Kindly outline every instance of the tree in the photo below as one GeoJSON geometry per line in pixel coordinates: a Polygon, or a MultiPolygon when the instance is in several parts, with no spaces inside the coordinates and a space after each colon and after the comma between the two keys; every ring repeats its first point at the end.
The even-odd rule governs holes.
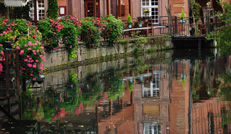
{"type": "Polygon", "coordinates": [[[48,18],[55,19],[58,17],[58,7],[57,0],[48,0],[48,11],[47,9],[48,18]]]}

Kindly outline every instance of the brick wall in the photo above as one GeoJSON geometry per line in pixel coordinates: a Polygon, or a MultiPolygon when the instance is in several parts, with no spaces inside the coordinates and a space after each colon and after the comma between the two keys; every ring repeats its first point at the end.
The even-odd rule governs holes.
{"type": "Polygon", "coordinates": [[[189,9],[188,4],[189,6],[188,0],[170,0],[170,5],[172,9],[172,15],[175,16],[180,17],[182,10],[185,12],[185,17],[188,17],[189,15],[189,9]]]}

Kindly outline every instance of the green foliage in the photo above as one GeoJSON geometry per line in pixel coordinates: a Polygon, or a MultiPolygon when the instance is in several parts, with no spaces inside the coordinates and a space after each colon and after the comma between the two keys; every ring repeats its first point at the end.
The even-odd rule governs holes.
{"type": "Polygon", "coordinates": [[[140,33],[142,32],[140,31],[132,31],[130,32],[132,37],[138,38],[140,33]]]}
{"type": "Polygon", "coordinates": [[[134,42],[136,47],[135,48],[134,52],[137,52],[141,50],[141,48],[142,50],[144,46],[147,42],[147,39],[144,37],[138,37],[135,42],[134,42]]]}
{"type": "Polygon", "coordinates": [[[35,26],[31,26],[29,29],[29,33],[32,39],[33,39],[40,42],[42,41],[42,33],[37,29],[39,28],[35,26]]]}
{"type": "Polygon", "coordinates": [[[14,48],[20,50],[20,52],[21,68],[22,79],[31,80],[29,79],[36,80],[37,77],[38,78],[43,70],[43,66],[42,61],[45,60],[45,54],[44,49],[39,42],[34,40],[27,37],[22,37],[24,38],[21,38],[16,42],[14,48]]]}
{"type": "Polygon", "coordinates": [[[0,33],[4,33],[2,32],[6,30],[5,29],[7,28],[7,26],[10,22],[10,20],[4,17],[0,17],[0,33]]]}
{"type": "Polygon", "coordinates": [[[132,24],[132,19],[130,14],[128,14],[127,21],[128,26],[130,24],[132,24]]]}
{"type": "Polygon", "coordinates": [[[55,19],[58,17],[58,5],[57,0],[48,0],[48,7],[47,14],[48,18],[55,19]]]}
{"type": "Polygon", "coordinates": [[[222,99],[223,101],[227,102],[229,102],[224,105],[226,107],[226,111],[227,110],[225,115],[222,115],[224,122],[223,120],[222,125],[227,125],[231,123],[231,111],[230,107],[231,109],[231,103],[230,105],[231,99],[231,73],[227,73],[225,74],[218,75],[217,80],[218,88],[214,94],[215,94],[219,93],[218,94],[222,99]]]}
{"type": "Polygon", "coordinates": [[[14,21],[9,21],[9,20],[5,18],[1,18],[2,22],[1,24],[0,22],[1,27],[0,32],[0,43],[4,43],[6,41],[12,41],[10,42],[14,41],[17,36],[22,34],[26,34],[28,33],[28,29],[31,27],[32,23],[24,19],[17,19],[14,21]]]}
{"type": "Polygon", "coordinates": [[[180,16],[180,19],[184,19],[185,15],[183,8],[180,16]]]}
{"type": "Polygon", "coordinates": [[[218,28],[217,28],[207,36],[207,39],[211,40],[212,39],[217,41],[217,47],[219,47],[221,48],[220,51],[222,54],[226,54],[230,53],[231,49],[231,37],[230,39],[231,33],[230,34],[231,29],[231,25],[230,27],[231,22],[230,17],[231,19],[231,5],[224,2],[219,2],[219,4],[223,7],[226,12],[220,13],[222,12],[218,12],[219,16],[218,19],[220,19],[225,25],[218,28]]]}
{"type": "Polygon", "coordinates": [[[133,83],[129,82],[129,91],[132,92],[133,90],[133,83]]]}
{"type": "Polygon", "coordinates": [[[31,23],[27,20],[23,19],[16,19],[13,24],[12,29],[14,31],[18,30],[20,34],[27,34],[28,32],[29,27],[33,24],[31,23]]]}
{"type": "Polygon", "coordinates": [[[111,44],[111,46],[115,44],[118,39],[122,36],[123,32],[123,24],[121,20],[120,19],[116,19],[113,15],[110,15],[102,19],[105,20],[106,27],[105,28],[102,32],[102,37],[107,41],[110,46],[111,44]]]}
{"type": "Polygon", "coordinates": [[[72,16],[68,16],[66,17],[61,19],[60,22],[62,23],[64,27],[61,31],[63,35],[62,38],[62,40],[65,45],[67,50],[68,50],[69,54],[69,59],[77,57],[75,53],[76,52],[78,51],[76,50],[75,50],[78,46],[78,40],[80,36],[80,27],[81,25],[77,18],[77,17],[72,16]]]}
{"type": "Polygon", "coordinates": [[[40,21],[38,25],[38,28],[39,30],[42,34],[42,41],[44,45],[48,51],[57,50],[60,45],[61,41],[59,40],[63,37],[62,36],[61,30],[65,27],[60,22],[50,19],[45,19],[41,21],[40,21]]]}
{"type": "Polygon", "coordinates": [[[163,43],[167,42],[165,41],[170,41],[171,39],[171,37],[167,36],[159,36],[154,39],[154,40],[157,45],[163,45],[163,43]]]}
{"type": "Polygon", "coordinates": [[[98,18],[94,19],[96,18],[90,17],[86,17],[86,19],[85,17],[83,21],[82,19],[81,26],[81,37],[82,41],[84,41],[85,42],[87,47],[93,47],[98,45],[99,44],[100,36],[101,36],[100,29],[105,30],[105,26],[106,26],[104,22],[105,21],[103,21],[98,18]]]}

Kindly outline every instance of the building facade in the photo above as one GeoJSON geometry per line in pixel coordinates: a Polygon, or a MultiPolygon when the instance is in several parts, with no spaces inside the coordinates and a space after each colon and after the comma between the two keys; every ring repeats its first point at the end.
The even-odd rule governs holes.
{"type": "MultiPolygon", "coordinates": [[[[82,19],[85,17],[92,17],[95,13],[97,18],[104,15],[111,14],[116,17],[120,17],[125,23],[127,18],[128,14],[131,14],[133,20],[135,20],[139,17],[144,17],[151,16],[154,21],[155,24],[158,24],[158,19],[159,21],[160,16],[167,16],[166,9],[167,6],[168,8],[168,1],[162,0],[96,0],[96,8],[94,11],[94,0],[58,0],[59,11],[59,16],[62,17],[68,15],[72,15],[76,16],[80,19],[82,19]],[[144,14],[143,11],[146,10],[150,10],[150,14],[144,14]],[[121,10],[119,12],[119,6],[121,6],[121,10]]],[[[46,16],[46,12],[48,8],[48,0],[36,0],[37,16],[37,20],[40,20],[45,18],[46,16]]],[[[30,16],[33,21],[34,18],[34,2],[35,1],[31,0],[30,16]]]]}

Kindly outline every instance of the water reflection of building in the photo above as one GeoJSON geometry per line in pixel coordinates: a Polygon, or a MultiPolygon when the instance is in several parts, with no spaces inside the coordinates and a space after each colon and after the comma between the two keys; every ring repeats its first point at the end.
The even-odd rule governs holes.
{"type": "Polygon", "coordinates": [[[134,108],[134,116],[135,134],[158,134],[162,133],[163,134],[168,133],[169,125],[169,106],[170,102],[169,97],[169,76],[167,70],[168,72],[168,65],[163,64],[161,65],[155,65],[151,67],[143,74],[137,79],[135,79],[134,84],[133,92],[134,108]]]}
{"type": "Polygon", "coordinates": [[[227,102],[222,101],[217,97],[215,96],[219,93],[214,89],[216,86],[216,79],[218,74],[222,74],[226,72],[225,66],[227,62],[224,58],[217,58],[215,59],[209,58],[202,60],[187,60],[175,61],[173,64],[173,71],[171,95],[170,114],[170,133],[185,133],[200,134],[204,133],[215,134],[220,133],[225,134],[231,131],[230,125],[223,125],[225,122],[225,117],[228,111],[227,102]]]}
{"type": "MultiPolygon", "coordinates": [[[[228,58],[211,58],[200,60],[177,60],[168,64],[162,64],[150,65],[137,74],[139,70],[138,68],[132,69],[124,73],[122,77],[124,81],[126,89],[123,94],[123,95],[112,101],[108,100],[103,101],[95,107],[93,106],[84,106],[84,109],[77,115],[67,113],[64,117],[60,119],[57,129],[53,127],[56,124],[40,123],[38,130],[41,132],[46,132],[50,130],[57,132],[61,131],[65,132],[74,131],[79,133],[118,134],[153,134],[157,133],[166,134],[180,134],[184,133],[199,134],[205,133],[214,134],[222,133],[225,134],[231,132],[231,126],[226,124],[225,123],[225,119],[230,110],[231,109],[227,106],[228,102],[220,101],[218,97],[211,97],[211,93],[215,93],[214,96],[218,94],[212,88],[217,86],[215,82],[218,74],[226,73],[230,71],[230,57],[228,58]],[[131,83],[133,83],[133,88],[132,93],[129,88],[131,83]],[[197,95],[201,95],[198,97],[194,97],[197,95]]],[[[36,122],[32,124],[35,126],[36,122]]]]}
{"type": "Polygon", "coordinates": [[[231,126],[229,125],[224,125],[225,121],[225,118],[223,117],[227,116],[227,103],[220,101],[219,101],[218,98],[214,99],[205,100],[199,103],[196,103],[192,105],[191,114],[191,133],[194,134],[201,133],[217,134],[221,133],[222,134],[226,134],[229,132],[231,132],[231,126]]]}
{"type": "Polygon", "coordinates": [[[182,61],[177,61],[173,63],[173,73],[174,71],[172,78],[172,86],[170,95],[171,99],[170,110],[170,121],[171,119],[170,126],[170,133],[175,134],[179,134],[188,133],[189,128],[188,127],[188,123],[189,99],[189,74],[189,65],[190,61],[188,60],[184,60],[182,61]]]}

